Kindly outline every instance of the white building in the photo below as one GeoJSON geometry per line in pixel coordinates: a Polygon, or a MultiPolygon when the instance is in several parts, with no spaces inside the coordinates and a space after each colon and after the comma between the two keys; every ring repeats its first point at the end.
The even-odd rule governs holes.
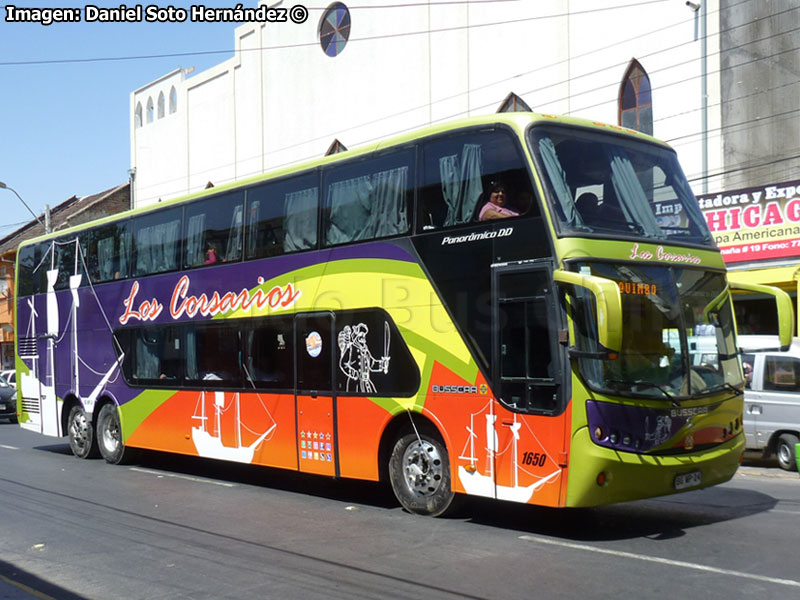
{"type": "MultiPolygon", "coordinates": [[[[309,14],[305,23],[248,23],[231,29],[237,47],[234,57],[206,71],[190,75],[180,68],[131,93],[131,166],[135,169],[134,200],[137,207],[257,174],[297,161],[322,156],[336,138],[349,148],[442,121],[495,112],[512,91],[536,112],[567,114],[615,124],[624,122],[672,142],[697,192],[703,191],[702,174],[721,170],[719,75],[719,0],[704,1],[700,9],[683,0],[655,1],[639,0],[395,0],[389,5],[378,0],[360,0],[356,3],[303,0],[309,14]],[[652,92],[650,98],[637,73],[643,69],[652,92]],[[330,22],[339,24],[338,38],[330,39],[330,22]],[[623,102],[634,102],[633,111],[621,116],[623,102]],[[628,80],[639,95],[624,95],[628,80]]],[[[291,8],[293,4],[270,0],[272,6],[291,8]]]]}

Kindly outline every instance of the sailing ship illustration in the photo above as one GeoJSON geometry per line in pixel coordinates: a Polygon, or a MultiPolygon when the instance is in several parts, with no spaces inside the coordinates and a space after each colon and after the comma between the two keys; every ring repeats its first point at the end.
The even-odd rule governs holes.
{"type": "Polygon", "coordinates": [[[256,449],[273,433],[277,425],[273,418],[272,425],[249,445],[244,445],[242,441],[242,427],[253,432],[242,423],[241,415],[240,392],[233,393],[231,403],[226,408],[225,392],[217,391],[211,392],[213,396],[213,424],[209,426],[210,417],[206,416],[206,390],[200,392],[199,403],[199,414],[195,413],[192,418],[200,421],[200,425],[192,427],[191,434],[192,440],[198,453],[201,457],[225,460],[243,463],[252,463],[256,449]],[[235,415],[235,442],[233,446],[224,446],[222,438],[222,415],[233,406],[235,415]]]}
{"type": "Polygon", "coordinates": [[[511,445],[498,452],[498,438],[496,428],[497,415],[493,414],[493,404],[491,399],[485,408],[477,413],[470,414],[470,425],[466,427],[469,435],[460,459],[468,461],[468,466],[460,465],[458,469],[459,480],[468,494],[476,495],[524,503],[528,502],[536,491],[559,476],[562,470],[558,467],[549,474],[526,486],[519,486],[519,471],[524,469],[519,465],[518,454],[518,445],[522,423],[518,421],[516,413],[510,428],[512,436],[511,445]],[[478,471],[475,443],[478,436],[475,430],[475,418],[483,413],[485,420],[486,440],[484,474],[478,471]],[[495,468],[496,458],[510,450],[511,452],[512,485],[496,485],[495,468]]]}

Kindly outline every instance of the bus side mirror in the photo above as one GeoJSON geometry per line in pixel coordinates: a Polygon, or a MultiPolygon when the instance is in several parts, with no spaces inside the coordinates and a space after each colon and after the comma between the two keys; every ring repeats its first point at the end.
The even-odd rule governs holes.
{"type": "Polygon", "coordinates": [[[792,299],[787,293],[776,287],[757,284],[753,284],[741,282],[729,281],[729,286],[732,292],[732,296],[740,294],[754,294],[771,297],[775,301],[777,312],[777,317],[778,329],[777,333],[781,351],[787,351],[791,345],[794,320],[794,313],[792,299]]]}
{"type": "Polygon", "coordinates": [[[621,350],[622,334],[622,306],[620,292],[616,282],[605,278],[556,269],[553,273],[554,280],[559,284],[577,286],[587,290],[594,296],[597,312],[598,343],[610,352],[617,353],[621,350]]]}

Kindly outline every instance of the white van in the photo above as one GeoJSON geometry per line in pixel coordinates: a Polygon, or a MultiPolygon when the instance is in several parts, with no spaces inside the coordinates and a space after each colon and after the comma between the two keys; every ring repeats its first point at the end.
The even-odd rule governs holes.
{"type": "Polygon", "coordinates": [[[742,357],[747,383],[744,397],[745,405],[743,421],[747,449],[763,451],[765,456],[776,455],[780,468],[790,471],[797,471],[795,446],[800,442],[800,339],[795,338],[788,352],[772,351],[748,351],[748,349],[775,347],[774,337],[760,336],[739,336],[739,343],[743,352],[742,357]]]}

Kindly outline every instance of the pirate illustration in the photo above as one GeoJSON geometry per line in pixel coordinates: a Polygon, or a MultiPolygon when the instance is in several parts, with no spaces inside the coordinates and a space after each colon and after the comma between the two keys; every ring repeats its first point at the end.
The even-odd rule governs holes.
{"type": "Polygon", "coordinates": [[[340,351],[339,365],[342,372],[347,378],[346,391],[357,391],[364,393],[375,393],[377,389],[371,379],[371,373],[381,373],[388,374],[390,358],[389,354],[390,334],[388,322],[384,322],[384,354],[382,358],[377,359],[372,356],[367,344],[367,336],[369,329],[366,324],[360,323],[353,326],[347,325],[338,333],[338,343],[340,351]],[[353,383],[353,389],[351,390],[351,383],[353,383]]]}

